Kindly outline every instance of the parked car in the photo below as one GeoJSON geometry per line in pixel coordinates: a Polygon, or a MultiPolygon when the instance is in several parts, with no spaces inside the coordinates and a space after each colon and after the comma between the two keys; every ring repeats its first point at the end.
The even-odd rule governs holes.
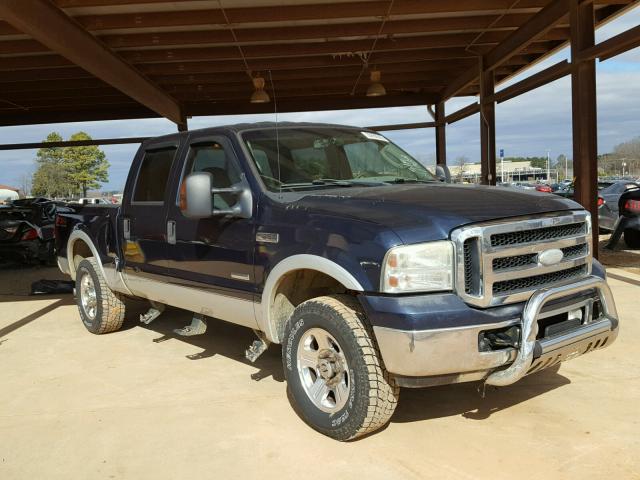
{"type": "Polygon", "coordinates": [[[549,185],[543,184],[536,184],[534,188],[535,188],[536,191],[547,193],[552,193],[552,189],[549,185]]]}
{"type": "Polygon", "coordinates": [[[617,181],[599,191],[598,208],[599,226],[602,231],[613,231],[620,216],[619,201],[623,193],[640,188],[640,184],[632,181],[617,181]]]}
{"type": "Polygon", "coordinates": [[[535,190],[536,188],[533,184],[525,182],[516,182],[512,184],[513,187],[524,190],[535,190]]]}
{"type": "Polygon", "coordinates": [[[86,198],[81,198],[77,200],[77,204],[78,203],[82,205],[90,205],[88,204],[97,205],[109,205],[113,203],[102,198],[96,197],[84,197],[86,198]]]}
{"type": "Polygon", "coordinates": [[[220,127],[186,132],[145,140],[134,158],[120,207],[75,206],[72,213],[58,214],[56,234],[60,268],[75,280],[80,317],[89,332],[100,334],[118,330],[123,324],[127,296],[150,300],[149,310],[140,317],[143,324],[158,320],[166,304],[194,312],[192,323],[176,331],[176,335],[201,335],[212,317],[254,329],[257,337],[244,354],[252,362],[273,343],[281,344],[284,374],[295,410],[312,427],[334,439],[349,440],[374,431],[387,424],[398,402],[400,386],[413,388],[472,381],[499,386],[512,384],[529,374],[613,343],[619,322],[603,268],[591,255],[590,215],[575,202],[554,196],[479,185],[451,185],[432,175],[416,160],[377,132],[353,127],[304,123],[263,123],[220,127]]]}
{"type": "Polygon", "coordinates": [[[56,212],[60,209],[68,211],[63,203],[52,201],[47,198],[37,198],[14,200],[10,205],[0,206],[0,257],[4,260],[13,260],[18,259],[24,262],[38,261],[42,263],[50,263],[55,262],[54,243],[54,223],[56,212]]]}

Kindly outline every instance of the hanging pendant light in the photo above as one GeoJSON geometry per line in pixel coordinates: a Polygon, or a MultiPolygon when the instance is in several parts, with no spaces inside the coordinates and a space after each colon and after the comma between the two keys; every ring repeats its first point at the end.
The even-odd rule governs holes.
{"type": "Polygon", "coordinates": [[[370,85],[367,90],[366,96],[371,97],[383,96],[386,95],[386,90],[381,81],[381,72],[378,70],[373,70],[370,74],[370,85]]]}
{"type": "Polygon", "coordinates": [[[251,80],[253,80],[254,91],[250,99],[250,103],[266,103],[270,102],[270,97],[264,89],[265,85],[265,81],[263,77],[255,77],[251,80]]]}

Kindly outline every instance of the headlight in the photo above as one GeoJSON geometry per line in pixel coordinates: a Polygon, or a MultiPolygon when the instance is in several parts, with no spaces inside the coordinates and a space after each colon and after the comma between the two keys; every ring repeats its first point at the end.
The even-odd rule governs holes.
{"type": "Polygon", "coordinates": [[[453,243],[449,241],[436,241],[422,244],[394,247],[387,252],[382,270],[381,285],[381,290],[386,293],[397,293],[439,291],[452,290],[453,284],[454,260],[454,250],[453,243]]]}

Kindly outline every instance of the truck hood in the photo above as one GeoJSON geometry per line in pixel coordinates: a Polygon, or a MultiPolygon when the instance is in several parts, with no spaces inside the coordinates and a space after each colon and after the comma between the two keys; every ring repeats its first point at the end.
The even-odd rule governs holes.
{"type": "Polygon", "coordinates": [[[350,217],[391,228],[406,244],[448,238],[452,229],[468,224],[506,218],[541,214],[582,208],[579,204],[555,195],[507,188],[471,185],[431,184],[400,184],[375,187],[355,187],[327,190],[307,195],[296,202],[296,207],[332,216],[350,217]]]}

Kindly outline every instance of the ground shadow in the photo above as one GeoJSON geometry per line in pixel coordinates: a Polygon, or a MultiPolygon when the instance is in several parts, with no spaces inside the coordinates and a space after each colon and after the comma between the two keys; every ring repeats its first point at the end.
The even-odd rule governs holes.
{"type": "Polygon", "coordinates": [[[474,420],[483,420],[495,413],[521,403],[570,383],[569,379],[558,373],[559,365],[524,378],[515,384],[507,387],[497,387],[487,386],[482,396],[482,384],[476,382],[434,387],[422,389],[402,389],[399,403],[391,422],[402,423],[461,415],[466,418],[474,420]]]}
{"type": "MultiPolygon", "coordinates": [[[[468,419],[483,420],[495,413],[570,383],[567,378],[557,373],[558,366],[532,375],[511,386],[499,388],[488,387],[483,398],[476,383],[472,383],[419,389],[402,389],[401,398],[391,422],[401,423],[461,415],[468,419]]],[[[207,332],[203,335],[190,337],[177,336],[173,331],[190,323],[192,313],[170,307],[152,324],[146,325],[139,323],[139,316],[148,309],[148,302],[129,300],[127,304],[127,312],[122,331],[134,328],[144,328],[159,334],[153,341],[159,345],[168,340],[183,341],[201,350],[186,357],[195,361],[220,355],[259,369],[251,377],[257,381],[270,377],[279,382],[284,382],[280,345],[273,345],[253,364],[245,358],[244,352],[256,337],[249,329],[219,320],[209,320],[207,332]]],[[[3,297],[8,301],[27,301],[35,299],[57,298],[55,302],[5,327],[0,330],[0,342],[5,341],[8,334],[34,321],[61,306],[75,304],[72,294],[32,296],[17,294],[3,297]]],[[[44,277],[49,277],[47,269],[34,269],[33,273],[45,273],[44,277]]],[[[27,268],[18,273],[29,272],[27,268]]],[[[9,281],[6,275],[3,280],[9,281]]]]}
{"type": "Polygon", "coordinates": [[[139,314],[145,312],[148,305],[140,302],[140,304],[128,305],[124,329],[137,327],[148,329],[161,335],[152,340],[159,345],[168,340],[175,340],[185,342],[202,350],[186,357],[195,361],[219,355],[256,367],[259,371],[251,375],[251,378],[257,381],[270,377],[279,382],[284,382],[281,357],[281,350],[279,345],[271,345],[267,351],[254,363],[249,362],[245,357],[244,352],[257,337],[250,329],[213,318],[207,321],[208,326],[205,334],[196,336],[184,337],[176,334],[172,331],[177,328],[181,328],[190,323],[193,313],[169,307],[161,316],[149,325],[139,323],[139,314]]]}
{"type": "MultiPolygon", "coordinates": [[[[75,304],[73,297],[69,295],[60,296],[50,295],[35,297],[29,297],[29,299],[57,299],[56,301],[0,329],[0,338],[4,337],[16,330],[30,323],[51,312],[61,306],[70,305],[75,304]]],[[[13,301],[13,297],[7,297],[7,301],[13,301]]],[[[24,297],[17,297],[17,300],[23,301],[24,297]]]]}

